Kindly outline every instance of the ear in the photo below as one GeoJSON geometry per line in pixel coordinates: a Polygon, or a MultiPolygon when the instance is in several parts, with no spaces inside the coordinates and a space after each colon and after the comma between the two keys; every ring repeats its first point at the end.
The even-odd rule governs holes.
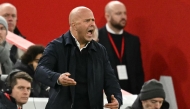
{"type": "Polygon", "coordinates": [[[18,16],[16,19],[16,22],[18,22],[18,16]]]}
{"type": "Polygon", "coordinates": [[[143,108],[145,104],[145,101],[141,101],[143,108]]]}
{"type": "Polygon", "coordinates": [[[110,15],[107,13],[105,13],[105,18],[108,22],[110,19],[110,15]]]}
{"type": "Polygon", "coordinates": [[[77,31],[76,24],[76,22],[73,22],[72,24],[72,28],[76,31],[77,31]]]}

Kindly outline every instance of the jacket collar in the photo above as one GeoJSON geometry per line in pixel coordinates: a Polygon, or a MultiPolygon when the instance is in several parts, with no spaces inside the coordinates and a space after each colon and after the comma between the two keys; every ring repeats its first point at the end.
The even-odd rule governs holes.
{"type": "Polygon", "coordinates": [[[16,100],[11,96],[7,93],[4,93],[4,94],[8,100],[9,100],[15,104],[16,104],[16,100]]]}
{"type": "Polygon", "coordinates": [[[65,46],[68,45],[74,45],[72,40],[72,36],[70,32],[71,31],[67,31],[63,36],[63,37],[65,40],[65,46]]]}

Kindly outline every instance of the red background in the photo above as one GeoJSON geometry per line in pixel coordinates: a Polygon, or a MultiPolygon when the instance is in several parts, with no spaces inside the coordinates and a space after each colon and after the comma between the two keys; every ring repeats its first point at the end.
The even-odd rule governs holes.
{"type": "MultiPolygon", "coordinates": [[[[127,7],[128,20],[128,24],[125,29],[131,33],[139,36],[141,43],[142,56],[143,60],[143,65],[145,73],[145,79],[147,80],[153,78],[159,79],[159,75],[167,75],[172,76],[179,109],[190,109],[190,96],[189,92],[190,88],[190,51],[188,51],[190,48],[189,44],[190,40],[190,0],[121,0],[127,7]]],[[[37,44],[41,44],[45,45],[53,39],[58,37],[69,29],[68,21],[68,17],[69,13],[74,7],[83,5],[89,7],[94,13],[98,27],[102,27],[105,23],[104,12],[104,7],[109,0],[46,0],[33,0],[29,1],[23,0],[0,0],[0,3],[5,2],[9,2],[13,4],[17,7],[18,13],[18,26],[21,32],[26,36],[28,40],[37,44]]]]}

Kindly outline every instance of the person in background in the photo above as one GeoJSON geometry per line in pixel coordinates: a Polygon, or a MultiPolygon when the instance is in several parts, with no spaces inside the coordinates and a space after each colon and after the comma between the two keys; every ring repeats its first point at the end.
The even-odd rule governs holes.
{"type": "Polygon", "coordinates": [[[70,30],[64,34],[60,37],[50,42],[45,49],[42,57],[36,69],[35,78],[39,81],[50,87],[50,97],[48,102],[46,106],[46,109],[99,109],[103,109],[103,107],[114,109],[118,109],[122,104],[122,96],[120,87],[109,62],[106,50],[102,45],[93,40],[93,37],[95,29],[95,19],[93,13],[89,8],[82,6],[73,9],[70,13],[69,18],[70,30]],[[108,103],[103,106],[103,89],[107,97],[108,103]]]}
{"type": "Polygon", "coordinates": [[[4,92],[0,91],[0,109],[22,109],[22,105],[26,103],[27,103],[31,90],[31,87],[32,79],[27,73],[17,70],[13,70],[8,76],[7,80],[6,81],[6,86],[4,90],[2,91],[4,92]]]}
{"type": "Polygon", "coordinates": [[[165,99],[166,97],[165,92],[163,88],[163,85],[158,81],[154,79],[152,79],[144,83],[144,85],[143,85],[141,90],[140,93],[135,101],[132,105],[132,106],[127,107],[126,109],[169,109],[169,104],[165,99]]]}
{"type": "Polygon", "coordinates": [[[21,56],[21,60],[17,60],[17,61],[13,67],[13,69],[18,69],[23,71],[27,73],[33,78],[32,87],[33,89],[31,93],[30,97],[48,97],[48,93],[50,93],[46,90],[48,87],[42,84],[34,79],[35,70],[38,64],[38,62],[42,56],[44,49],[45,48],[41,45],[33,45],[29,47],[25,53],[21,56]]]}
{"type": "Polygon", "coordinates": [[[1,75],[0,73],[0,90],[2,90],[4,86],[4,81],[1,80],[2,73],[1,75]]]}
{"type": "Polygon", "coordinates": [[[12,69],[13,64],[9,56],[10,56],[10,53],[8,45],[6,41],[6,38],[8,29],[8,25],[5,19],[1,16],[0,17],[0,75],[2,74],[6,74],[10,73],[10,72],[12,69]]]}
{"type": "Polygon", "coordinates": [[[93,36],[93,40],[98,42],[99,41],[98,34],[98,29],[96,25],[95,28],[93,36]]]}
{"type": "Polygon", "coordinates": [[[141,55],[140,48],[140,42],[138,37],[131,34],[124,30],[125,25],[126,27],[127,21],[127,11],[125,5],[119,1],[110,1],[105,7],[105,17],[107,21],[106,25],[103,27],[99,29],[99,43],[101,43],[107,50],[110,61],[111,64],[119,81],[121,88],[130,93],[135,94],[139,94],[141,88],[144,82],[144,71],[143,71],[141,55]]]}
{"type": "MultiPolygon", "coordinates": [[[[17,26],[18,17],[17,12],[17,10],[15,6],[9,3],[4,3],[0,4],[0,16],[3,16],[6,20],[8,24],[8,29],[9,31],[14,33],[19,36],[23,38],[25,38],[21,33],[19,30],[17,26]]],[[[16,45],[10,45],[9,43],[10,49],[10,57],[12,62],[15,63],[19,57],[19,55],[23,54],[24,53],[15,46],[16,45]]]]}

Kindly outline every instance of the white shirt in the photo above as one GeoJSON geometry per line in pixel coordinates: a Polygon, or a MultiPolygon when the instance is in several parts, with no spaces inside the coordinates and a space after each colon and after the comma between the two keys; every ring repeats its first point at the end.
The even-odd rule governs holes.
{"type": "Polygon", "coordinates": [[[82,51],[82,49],[86,48],[90,42],[87,43],[84,47],[80,48],[80,44],[75,37],[71,34],[73,38],[74,38],[78,48],[79,48],[80,51],[82,51]]]}

